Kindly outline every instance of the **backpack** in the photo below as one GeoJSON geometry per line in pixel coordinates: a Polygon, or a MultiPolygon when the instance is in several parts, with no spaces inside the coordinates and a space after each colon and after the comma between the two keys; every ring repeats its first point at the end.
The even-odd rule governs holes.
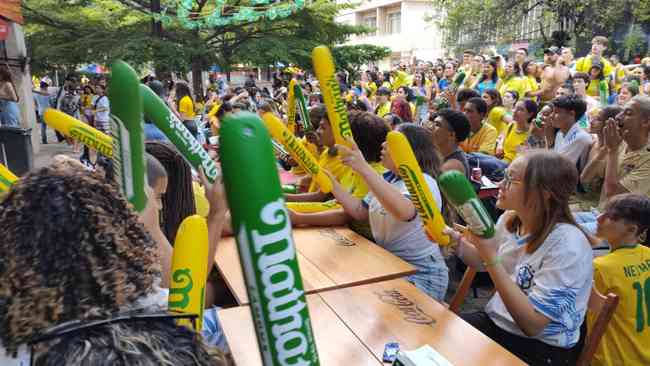
{"type": "Polygon", "coordinates": [[[61,99],[60,110],[63,112],[71,116],[74,116],[79,108],[79,105],[76,97],[74,94],[70,94],[66,93],[62,100],[61,99]]]}

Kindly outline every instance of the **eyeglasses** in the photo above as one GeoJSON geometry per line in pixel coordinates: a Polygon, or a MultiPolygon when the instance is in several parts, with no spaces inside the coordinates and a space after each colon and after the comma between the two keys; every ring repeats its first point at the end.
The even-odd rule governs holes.
{"type": "Polygon", "coordinates": [[[34,348],[36,344],[45,342],[95,328],[105,325],[119,323],[139,321],[152,321],[173,320],[188,319],[196,330],[198,314],[192,313],[185,313],[173,311],[164,311],[152,312],[145,309],[137,309],[116,314],[105,319],[95,320],[74,320],[53,326],[33,336],[28,343],[31,348],[30,365],[34,365],[34,348]]]}
{"type": "Polygon", "coordinates": [[[505,189],[510,189],[511,185],[514,184],[519,184],[523,183],[521,180],[513,179],[510,172],[507,170],[505,170],[504,177],[501,183],[505,189]]]}

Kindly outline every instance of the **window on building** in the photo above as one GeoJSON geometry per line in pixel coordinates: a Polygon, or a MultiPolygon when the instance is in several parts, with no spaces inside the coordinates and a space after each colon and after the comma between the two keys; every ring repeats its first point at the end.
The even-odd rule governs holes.
{"type": "Polygon", "coordinates": [[[374,30],[368,33],[370,35],[375,35],[376,33],[377,21],[377,17],[375,16],[368,16],[363,19],[363,25],[369,28],[373,29],[374,30]]]}
{"type": "Polygon", "coordinates": [[[401,32],[401,12],[395,12],[387,15],[387,33],[390,34],[396,34],[401,32]]]}

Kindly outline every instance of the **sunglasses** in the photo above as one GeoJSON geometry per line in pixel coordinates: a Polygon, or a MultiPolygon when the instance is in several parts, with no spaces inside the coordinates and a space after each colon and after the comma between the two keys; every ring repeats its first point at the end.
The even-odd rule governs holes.
{"type": "Polygon", "coordinates": [[[111,324],[141,321],[148,321],[146,322],[156,321],[177,320],[186,319],[190,321],[194,329],[196,330],[198,314],[192,313],[185,313],[173,311],[165,311],[151,312],[144,309],[137,309],[116,314],[106,319],[87,321],[89,320],[74,320],[62,323],[49,328],[33,336],[28,343],[30,347],[30,365],[34,366],[34,351],[35,345],[55,339],[90,330],[102,326],[111,324]]]}

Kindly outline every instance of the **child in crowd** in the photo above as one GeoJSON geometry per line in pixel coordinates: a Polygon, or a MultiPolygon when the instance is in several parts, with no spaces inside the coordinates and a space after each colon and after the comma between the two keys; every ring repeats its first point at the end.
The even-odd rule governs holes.
{"type": "MultiPolygon", "coordinates": [[[[381,152],[381,162],[389,171],[380,176],[366,159],[355,143],[352,148],[337,145],[344,164],[354,170],[366,183],[370,191],[363,199],[356,198],[338,183],[334,181],[333,193],[345,210],[345,214],[357,220],[368,220],[376,243],[396,255],[415,266],[419,270],[416,274],[406,277],[409,281],[433,298],[440,301],[444,299],[448,283],[448,270],[438,245],[430,241],[425,234],[422,222],[415,207],[409,198],[409,193],[403,180],[399,178],[397,169],[385,143],[381,152]]],[[[424,128],[411,124],[401,124],[397,130],[405,134],[412,148],[439,210],[442,210],[442,198],[434,177],[439,174],[440,159],[432,141],[431,134],[424,128]]]]}
{"type": "MultiPolygon", "coordinates": [[[[650,248],[638,244],[647,233],[650,223],[650,199],[642,194],[628,193],[615,196],[608,201],[603,212],[598,218],[597,236],[606,241],[611,249],[610,254],[594,259],[594,288],[602,294],[613,293],[619,296],[619,302],[591,363],[592,366],[636,365],[650,365],[650,301],[650,248]]],[[[587,318],[589,331],[593,326],[595,319],[590,313],[587,318]]]]}

